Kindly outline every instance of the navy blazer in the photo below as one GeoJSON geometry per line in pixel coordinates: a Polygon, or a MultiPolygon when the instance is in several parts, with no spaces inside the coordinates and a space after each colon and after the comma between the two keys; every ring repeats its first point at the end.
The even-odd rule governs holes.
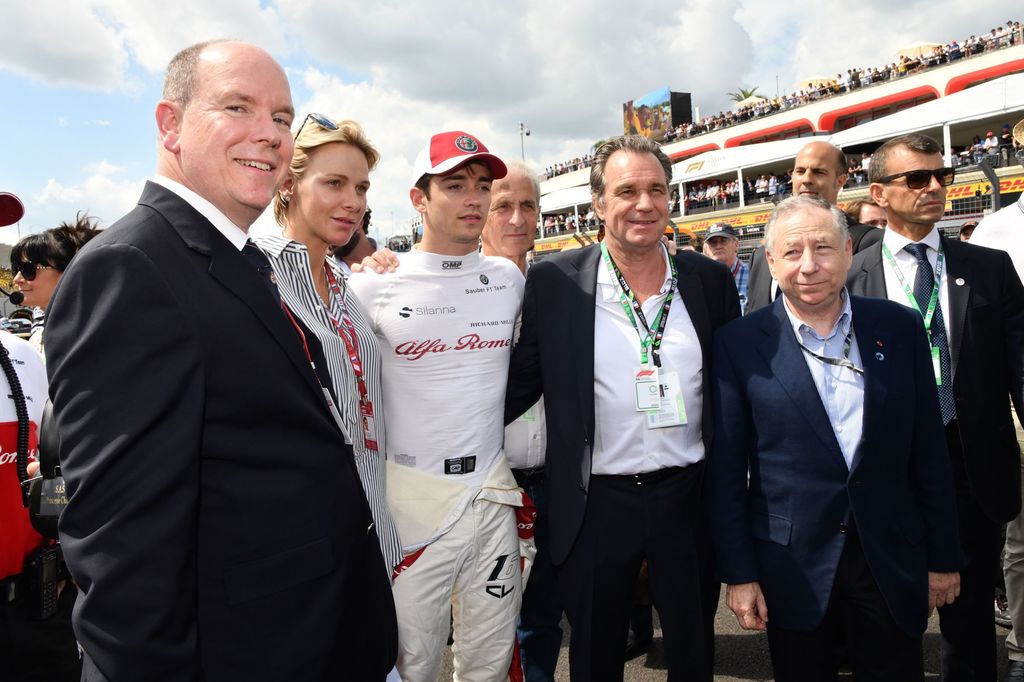
{"type": "MultiPolygon", "coordinates": [[[[597,272],[601,262],[598,244],[557,254],[534,265],[528,272],[523,306],[521,336],[512,354],[504,418],[507,424],[526,411],[544,393],[547,439],[545,470],[549,487],[550,548],[552,560],[557,566],[566,558],[580,529],[586,505],[591,469],[591,449],[594,439],[594,336],[597,272]]],[[[729,268],[701,255],[686,251],[676,254],[679,300],[686,308],[696,332],[704,359],[702,435],[706,449],[710,446],[713,423],[710,396],[711,343],[713,330],[740,315],[738,294],[729,268]]]]}
{"type": "Polygon", "coordinates": [[[722,328],[715,334],[715,440],[708,466],[708,484],[713,536],[721,578],[729,585],[758,581],[766,598],[770,623],[786,629],[810,632],[823,620],[849,524],[854,521],[872,574],[898,626],[910,636],[919,636],[927,625],[927,572],[953,572],[961,567],[953,483],[921,316],[895,303],[852,296],[852,324],[865,371],[863,437],[848,468],[781,300],[722,328]]]}
{"type": "MultiPolygon", "coordinates": [[[[1024,407],[1024,287],[1007,253],[942,237],[948,288],[949,310],[942,311],[951,328],[949,341],[954,395],[967,479],[971,492],[981,508],[993,522],[1004,523],[1014,519],[1021,510],[1020,455],[1008,395],[1020,416],[1024,407]]],[[[872,297],[887,298],[880,242],[855,256],[848,277],[847,285],[852,293],[872,297]]]]}
{"type": "Polygon", "coordinates": [[[203,216],[169,190],[150,182],[135,209],[85,246],[64,274],[50,306],[45,339],[55,416],[61,443],[60,459],[70,495],[59,524],[68,566],[81,587],[73,625],[85,652],[83,680],[209,681],[247,679],[312,680],[383,679],[397,658],[396,625],[389,581],[351,451],[335,423],[295,331],[253,267],[203,216]]]}

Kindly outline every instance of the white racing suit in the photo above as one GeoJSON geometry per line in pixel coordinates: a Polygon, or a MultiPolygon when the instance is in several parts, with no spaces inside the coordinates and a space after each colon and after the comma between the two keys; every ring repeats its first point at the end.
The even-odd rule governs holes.
{"type": "Polygon", "coordinates": [[[399,627],[399,672],[404,682],[436,682],[453,615],[455,680],[499,682],[508,679],[516,645],[516,626],[524,583],[522,562],[535,554],[532,539],[532,501],[526,505],[502,451],[504,396],[513,333],[522,298],[523,276],[512,262],[475,253],[460,257],[414,252],[403,255],[397,272],[388,275],[356,274],[347,281],[363,304],[381,344],[387,443],[386,498],[404,544],[405,560],[396,568],[393,586],[399,627]],[[521,551],[516,512],[526,512],[519,522],[527,549],[521,551]]]}

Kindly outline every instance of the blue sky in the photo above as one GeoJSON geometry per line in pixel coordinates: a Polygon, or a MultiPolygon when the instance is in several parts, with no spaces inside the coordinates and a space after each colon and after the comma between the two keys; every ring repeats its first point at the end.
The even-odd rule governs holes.
{"type": "MultiPolygon", "coordinates": [[[[369,196],[378,235],[406,231],[413,216],[407,196],[412,161],[431,133],[455,128],[474,132],[498,155],[520,156],[519,120],[533,130],[526,142],[526,160],[537,169],[587,152],[593,141],[621,132],[621,103],[662,87],[689,92],[704,115],[728,107],[726,93],[740,86],[759,86],[762,93],[775,94],[776,75],[784,91],[804,76],[890,62],[896,49],[915,40],[949,41],[1024,16],[1017,3],[993,0],[951,3],[865,0],[851,8],[846,0],[821,0],[809,8],[749,0],[682,0],[671,5],[655,0],[633,0],[624,13],[622,3],[530,0],[498,4],[461,0],[356,2],[352,0],[219,0],[215,3],[178,0],[52,0],[45,3],[5,3],[0,40],[0,190],[16,193],[28,207],[20,234],[43,230],[86,209],[108,225],[130,209],[155,163],[153,110],[160,94],[163,67],[175,51],[191,43],[215,37],[233,37],[257,43],[275,55],[288,71],[299,120],[310,110],[359,121],[382,153],[369,196]]],[[[0,242],[16,242],[19,227],[0,228],[0,242]]],[[[265,215],[255,229],[273,229],[265,215]]]]}

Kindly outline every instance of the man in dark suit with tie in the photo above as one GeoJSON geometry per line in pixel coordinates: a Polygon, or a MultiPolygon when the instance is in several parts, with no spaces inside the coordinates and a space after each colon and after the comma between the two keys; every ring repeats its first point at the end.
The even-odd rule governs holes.
{"type": "Polygon", "coordinates": [[[316,376],[324,364],[313,334],[301,330],[274,294],[275,285],[248,262],[246,232],[279,188],[291,158],[293,109],[287,79],[281,68],[264,50],[238,42],[214,41],[182,50],[169,64],[162,102],[157,105],[158,161],[156,178],[146,185],[138,206],[83,249],[63,276],[49,311],[46,344],[53,402],[69,499],[59,527],[68,565],[81,590],[73,625],[84,652],[84,680],[186,681],[383,679],[396,659],[396,628],[389,582],[347,439],[333,413],[329,378],[316,376]]]}
{"type": "Polygon", "coordinates": [[[652,596],[663,628],[669,680],[710,680],[713,657],[713,619],[719,587],[712,565],[701,484],[706,450],[711,441],[710,348],[712,330],[739,315],[737,290],[727,267],[689,251],[670,258],[660,242],[668,214],[670,162],[657,144],[641,136],[622,136],[605,142],[594,157],[590,181],[595,210],[607,229],[604,243],[556,255],[535,265],[528,273],[519,342],[513,352],[506,406],[506,422],[518,417],[544,393],[548,439],[546,462],[549,498],[550,556],[557,569],[564,607],[572,628],[569,659],[574,680],[622,680],[630,598],[642,560],[648,560],[652,596]]]}
{"type": "Polygon", "coordinates": [[[996,648],[992,620],[994,586],[1001,543],[1000,525],[1013,519],[1021,508],[1019,453],[1010,407],[1011,398],[1019,413],[1024,401],[1024,288],[1007,254],[942,237],[934,225],[945,212],[946,186],[953,181],[954,170],[945,166],[939,145],[930,137],[915,134],[890,139],[873,154],[869,174],[871,197],[887,211],[888,224],[883,240],[856,256],[847,281],[851,293],[890,299],[919,311],[929,335],[936,384],[954,477],[961,540],[968,562],[962,573],[962,596],[955,604],[940,609],[942,680],[993,680],[996,674],[996,648]]]}
{"type": "Polygon", "coordinates": [[[715,334],[715,441],[708,465],[712,526],[720,574],[727,585],[727,603],[744,629],[767,629],[775,679],[779,682],[835,680],[839,665],[837,649],[846,642],[855,679],[907,682],[923,679],[921,640],[930,608],[956,599],[961,562],[952,481],[924,331],[919,316],[894,303],[848,295],[844,287],[853,252],[843,213],[818,198],[792,197],[779,204],[766,227],[768,263],[783,295],[771,305],[723,327],[715,334]]]}
{"type": "MultiPolygon", "coordinates": [[[[815,141],[803,146],[795,159],[792,174],[793,196],[806,196],[817,197],[834,206],[847,179],[847,159],[842,150],[828,142],[815,141]]],[[[773,289],[773,280],[765,259],[765,249],[762,245],[754,251],[751,258],[747,302],[744,310],[748,313],[770,304],[776,295],[773,289]]],[[[847,225],[854,254],[881,240],[882,231],[871,225],[848,221],[847,225]]]]}

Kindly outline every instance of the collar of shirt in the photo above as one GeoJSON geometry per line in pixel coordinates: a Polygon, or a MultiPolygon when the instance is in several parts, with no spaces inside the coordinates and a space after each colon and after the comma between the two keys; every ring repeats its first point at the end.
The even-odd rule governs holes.
{"type": "Polygon", "coordinates": [[[178,182],[161,175],[155,175],[151,180],[177,195],[207,219],[240,252],[248,239],[247,233],[234,223],[210,202],[178,182]]]}
{"type": "MultiPolygon", "coordinates": [[[[603,258],[600,258],[597,277],[597,282],[599,293],[603,301],[608,302],[619,301],[619,288],[618,283],[614,281],[613,276],[608,267],[604,263],[603,258]]],[[[661,247],[664,263],[665,278],[659,291],[658,297],[662,297],[667,295],[671,289],[672,285],[672,276],[667,249],[661,247]]]]}
{"type": "Polygon", "coordinates": [[[827,341],[839,334],[845,337],[849,333],[852,323],[852,310],[848,293],[845,286],[840,294],[843,305],[841,314],[827,337],[822,337],[809,325],[797,317],[791,309],[788,300],[783,301],[785,310],[798,341],[808,335],[820,341],[827,341]]]}
{"type": "MultiPolygon", "coordinates": [[[[883,236],[883,242],[898,261],[903,256],[914,261],[914,256],[908,252],[903,251],[904,247],[915,242],[902,235],[897,233],[890,229],[885,229],[883,236]]],[[[940,245],[940,237],[937,228],[933,226],[932,230],[919,242],[925,244],[933,251],[937,253],[940,245]]]]}

